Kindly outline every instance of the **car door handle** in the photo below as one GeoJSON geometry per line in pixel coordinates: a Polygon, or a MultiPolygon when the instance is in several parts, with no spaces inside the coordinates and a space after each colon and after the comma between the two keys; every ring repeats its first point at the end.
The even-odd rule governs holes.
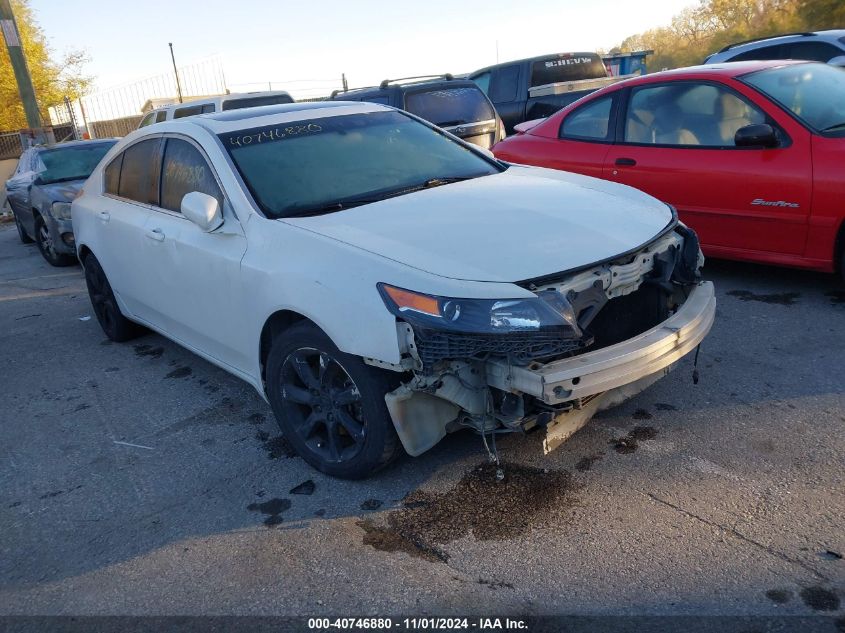
{"type": "Polygon", "coordinates": [[[107,222],[110,220],[110,213],[105,211],[101,211],[100,213],[99,211],[99,216],[102,221],[107,222]]]}
{"type": "Polygon", "coordinates": [[[635,159],[630,158],[617,158],[614,165],[621,166],[634,166],[637,164],[635,159]]]}
{"type": "Polygon", "coordinates": [[[154,229],[148,230],[146,232],[146,237],[147,237],[156,241],[164,241],[165,235],[159,227],[154,229]]]}

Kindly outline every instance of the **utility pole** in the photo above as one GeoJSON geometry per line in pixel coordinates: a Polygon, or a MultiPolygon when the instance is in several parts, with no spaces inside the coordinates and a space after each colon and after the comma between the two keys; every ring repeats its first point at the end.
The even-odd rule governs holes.
{"type": "MultiPolygon", "coordinates": [[[[169,45],[173,67],[176,83],[179,102],[182,103],[183,101],[181,87],[175,60],[172,43],[169,43],[169,45]]],[[[0,0],[0,2],[6,1],[8,0],[0,0]]]]}
{"type": "Polygon", "coordinates": [[[348,85],[345,73],[342,73],[342,80],[343,92],[347,92],[348,90],[348,85]]]}
{"type": "Polygon", "coordinates": [[[45,138],[40,114],[34,90],[24,54],[22,48],[19,33],[9,0],[0,0],[0,23],[15,76],[26,117],[28,126],[35,137],[36,142],[44,142],[45,138]]]}

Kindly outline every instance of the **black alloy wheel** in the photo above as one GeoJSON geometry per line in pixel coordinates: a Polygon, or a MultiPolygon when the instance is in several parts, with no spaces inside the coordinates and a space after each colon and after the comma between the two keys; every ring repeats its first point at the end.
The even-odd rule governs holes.
{"type": "Polygon", "coordinates": [[[293,325],[275,337],[267,360],[266,381],[268,398],[284,437],[302,458],[318,470],[340,478],[357,479],[369,476],[388,464],[403,451],[385,402],[385,394],[398,386],[401,378],[399,374],[366,365],[360,357],[341,352],[326,334],[311,322],[303,321],[293,325]]]}
{"type": "Polygon", "coordinates": [[[286,412],[304,445],[327,463],[337,464],[352,459],[360,453],[364,446],[367,431],[361,404],[361,395],[355,383],[340,363],[327,353],[313,348],[299,348],[288,355],[281,368],[281,395],[286,404],[286,412]]]}
{"type": "Polygon", "coordinates": [[[136,337],[145,331],[143,327],[124,317],[120,310],[110,285],[100,264],[93,254],[88,254],[85,259],[84,266],[86,283],[93,310],[101,327],[108,338],[113,341],[118,342],[126,341],[136,337]]]}

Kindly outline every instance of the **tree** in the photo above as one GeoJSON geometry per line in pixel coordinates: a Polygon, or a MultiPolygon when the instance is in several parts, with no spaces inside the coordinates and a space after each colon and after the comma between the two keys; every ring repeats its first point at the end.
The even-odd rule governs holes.
{"type": "Polygon", "coordinates": [[[624,52],[653,49],[655,55],[648,61],[650,69],[676,68],[700,63],[710,54],[719,50],[730,43],[789,32],[820,30],[845,27],[845,3],[841,0],[702,0],[697,4],[685,9],[673,18],[669,26],[656,28],[627,38],[617,47],[624,52]]]}
{"type": "MultiPolygon", "coordinates": [[[[26,58],[43,122],[49,123],[47,108],[61,103],[64,97],[76,98],[85,92],[93,80],[84,74],[84,68],[89,59],[84,51],[77,50],[68,52],[57,58],[51,50],[46,35],[38,25],[27,0],[12,0],[11,4],[17,23],[23,49],[26,58]]],[[[0,56],[0,130],[14,130],[28,127],[5,43],[0,36],[1,49],[0,56]]]]}

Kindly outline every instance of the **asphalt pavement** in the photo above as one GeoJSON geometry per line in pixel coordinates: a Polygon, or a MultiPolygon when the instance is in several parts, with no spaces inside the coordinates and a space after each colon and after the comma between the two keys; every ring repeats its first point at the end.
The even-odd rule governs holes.
{"type": "Polygon", "coordinates": [[[0,614],[251,614],[255,615],[476,614],[824,615],[843,628],[845,588],[845,286],[832,276],[736,263],[708,261],[704,275],[717,283],[717,322],[701,349],[697,386],[689,357],[665,379],[624,405],[603,413],[551,455],[543,455],[541,433],[501,438],[498,446],[506,467],[506,481],[495,483],[479,437],[467,432],[453,435],[419,458],[406,458],[371,480],[348,483],[321,475],[290,453],[266,404],[252,388],[157,334],[124,344],[109,343],[92,314],[80,267],[51,268],[32,245],[21,245],[12,225],[0,229],[0,614]]]}

